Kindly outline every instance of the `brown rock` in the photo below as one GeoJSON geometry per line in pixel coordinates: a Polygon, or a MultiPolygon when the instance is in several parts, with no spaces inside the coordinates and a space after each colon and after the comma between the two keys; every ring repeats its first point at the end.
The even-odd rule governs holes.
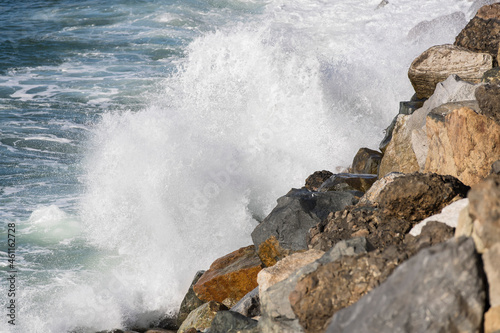
{"type": "Polygon", "coordinates": [[[471,217],[474,221],[474,230],[482,242],[484,249],[488,249],[500,241],[500,175],[490,175],[483,181],[477,185],[473,186],[468,196],[470,202],[469,209],[471,217]]]}
{"type": "Polygon", "coordinates": [[[434,92],[435,88],[438,83],[443,81],[452,74],[456,74],[464,80],[476,83],[481,82],[482,77],[485,72],[493,67],[493,59],[492,55],[485,53],[477,53],[461,47],[447,44],[443,45],[434,46],[425,51],[413,61],[409,69],[408,75],[412,85],[417,93],[418,98],[429,98],[434,92]]]}
{"type": "Polygon", "coordinates": [[[500,4],[496,3],[491,5],[484,6],[480,8],[476,15],[459,34],[456,38],[454,45],[464,47],[475,52],[482,52],[489,53],[492,57],[496,57],[498,53],[498,46],[500,42],[500,4]]]}
{"type": "Polygon", "coordinates": [[[477,100],[482,114],[494,120],[498,124],[500,125],[500,86],[493,84],[486,84],[478,87],[475,92],[475,96],[477,100]]]}
{"type": "Polygon", "coordinates": [[[336,191],[355,191],[366,192],[373,184],[377,179],[377,174],[363,174],[341,173],[333,175],[322,184],[318,189],[319,192],[336,191]]]}
{"type": "Polygon", "coordinates": [[[211,323],[215,316],[218,311],[227,310],[227,309],[223,304],[213,301],[209,301],[196,309],[190,313],[177,332],[180,333],[187,333],[190,329],[203,330],[210,327],[211,323]]]}
{"type": "Polygon", "coordinates": [[[317,190],[321,185],[325,181],[333,175],[333,173],[329,171],[323,170],[321,171],[317,171],[315,172],[306,179],[304,187],[312,191],[317,191],[317,190]]]}
{"type": "Polygon", "coordinates": [[[293,253],[290,249],[286,249],[282,248],[275,236],[271,236],[265,241],[260,244],[258,250],[258,255],[261,261],[265,267],[270,267],[276,264],[280,260],[293,253]]]}
{"type": "Polygon", "coordinates": [[[364,295],[384,281],[398,265],[420,250],[453,237],[453,229],[441,223],[435,222],[429,222],[423,229],[421,235],[414,237],[409,235],[405,241],[397,246],[393,245],[383,251],[379,250],[354,256],[345,256],[336,261],[322,265],[318,269],[301,279],[297,284],[289,297],[292,308],[306,332],[324,332],[333,314],[339,310],[355,303],[364,295]]]}
{"type": "Polygon", "coordinates": [[[485,314],[484,319],[484,333],[496,333],[500,332],[500,306],[490,308],[485,314]]]}
{"type": "Polygon", "coordinates": [[[352,167],[352,173],[357,174],[378,174],[378,170],[383,155],[381,152],[377,151],[367,148],[360,148],[355,156],[353,160],[352,167]]]}
{"type": "Polygon", "coordinates": [[[264,291],[271,286],[285,279],[298,269],[320,258],[325,252],[312,249],[305,252],[293,254],[285,258],[272,267],[265,268],[259,272],[257,279],[260,292],[264,291]]]}
{"type": "MultiPolygon", "coordinates": [[[[490,70],[486,71],[483,76],[482,81],[484,83],[496,84],[496,85],[500,84],[500,67],[495,67],[490,70]]],[[[497,58],[498,60],[498,55],[497,58]]]]}
{"type": "Polygon", "coordinates": [[[372,186],[359,201],[359,205],[368,205],[373,203],[379,195],[383,188],[396,179],[398,177],[405,175],[402,173],[393,172],[388,174],[376,181],[372,186]]]}
{"type": "Polygon", "coordinates": [[[419,171],[419,166],[411,144],[411,132],[407,128],[407,122],[411,116],[407,115],[398,115],[397,122],[393,131],[392,138],[386,149],[379,168],[379,179],[391,172],[400,172],[409,173],[419,171]]]}
{"type": "Polygon", "coordinates": [[[255,251],[255,247],[253,246],[244,247],[214,261],[209,270],[205,272],[193,287],[196,294],[201,300],[208,301],[214,300],[221,303],[228,298],[235,301],[239,300],[257,286],[257,274],[262,268],[260,260],[255,251]]]}
{"type": "Polygon", "coordinates": [[[441,114],[435,110],[428,115],[426,121],[427,135],[429,142],[429,147],[424,170],[426,172],[433,172],[455,176],[467,185],[474,185],[489,174],[491,164],[500,158],[500,125],[485,116],[478,114],[469,108],[460,108],[445,114],[441,114]]]}

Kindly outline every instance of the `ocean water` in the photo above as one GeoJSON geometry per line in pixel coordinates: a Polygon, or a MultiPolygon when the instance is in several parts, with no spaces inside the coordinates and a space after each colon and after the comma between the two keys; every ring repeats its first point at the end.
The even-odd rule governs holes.
{"type": "Polygon", "coordinates": [[[4,0],[0,2],[0,209],[1,303],[0,332],[94,332],[99,330],[145,325],[176,311],[196,271],[207,268],[215,258],[251,243],[250,233],[274,206],[276,199],[293,187],[302,187],[305,177],[317,170],[338,170],[349,165],[359,147],[377,148],[384,130],[398,110],[399,100],[407,100],[414,94],[406,75],[408,66],[417,55],[434,44],[450,43],[473,15],[477,4],[467,0],[391,0],[383,7],[378,0],[125,0],[95,1],[4,0]],[[15,325],[9,324],[9,306],[14,299],[15,325]],[[9,237],[15,224],[15,252],[9,245],[9,237]]]}

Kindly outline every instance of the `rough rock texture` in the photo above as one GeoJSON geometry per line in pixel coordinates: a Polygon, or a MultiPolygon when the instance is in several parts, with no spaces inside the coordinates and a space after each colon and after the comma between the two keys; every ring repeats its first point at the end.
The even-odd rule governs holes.
{"type": "Polygon", "coordinates": [[[426,172],[434,172],[452,175],[458,178],[467,185],[472,185],[477,183],[489,174],[491,164],[500,158],[500,125],[485,116],[478,114],[469,108],[460,108],[448,113],[440,113],[435,110],[428,115],[426,124],[429,143],[429,149],[424,170],[426,172]]]}
{"type": "Polygon", "coordinates": [[[265,268],[259,272],[257,279],[260,292],[264,291],[273,285],[289,277],[294,272],[300,268],[320,258],[325,252],[312,249],[305,252],[297,253],[291,255],[278,262],[277,264],[269,268],[265,268]]]}
{"type": "Polygon", "coordinates": [[[244,296],[237,304],[230,308],[231,311],[239,313],[247,317],[251,317],[260,316],[261,310],[260,312],[260,307],[259,288],[257,287],[251,291],[244,296]]]}
{"type": "Polygon", "coordinates": [[[378,169],[383,155],[381,152],[377,151],[367,148],[360,148],[355,156],[353,160],[352,167],[352,173],[357,174],[378,174],[378,169]]]}
{"type": "Polygon", "coordinates": [[[489,309],[485,314],[484,333],[496,333],[500,332],[500,306],[496,306],[489,309]]]}
{"type": "Polygon", "coordinates": [[[499,51],[500,35],[500,4],[496,3],[491,5],[480,8],[476,15],[457,36],[454,45],[464,47],[475,52],[482,52],[489,53],[492,57],[496,57],[499,51]]]}
{"type": "Polygon", "coordinates": [[[412,85],[417,93],[418,98],[428,98],[433,94],[437,84],[446,79],[449,75],[456,74],[464,80],[476,83],[481,82],[482,77],[485,72],[493,67],[493,58],[491,54],[473,52],[465,48],[447,44],[443,45],[434,46],[425,51],[413,61],[409,68],[408,75],[412,85]]]}
{"type": "Polygon", "coordinates": [[[483,255],[484,268],[486,273],[489,287],[489,300],[492,307],[500,306],[500,241],[486,251],[483,255]]]}
{"type": "Polygon", "coordinates": [[[261,305],[262,315],[258,327],[260,332],[265,333],[271,332],[275,333],[288,332],[304,332],[298,321],[291,307],[288,297],[301,277],[315,270],[321,264],[337,260],[344,255],[354,255],[368,251],[368,245],[364,237],[341,242],[327,252],[317,261],[311,263],[301,268],[284,280],[279,282],[262,292],[261,297],[261,305]]]}
{"type": "MultiPolygon", "coordinates": [[[[484,83],[496,84],[496,85],[500,84],[500,67],[496,67],[494,68],[493,68],[484,73],[482,81],[484,83]]],[[[497,58],[498,60],[498,55],[497,58]]]]}
{"type": "Polygon", "coordinates": [[[431,216],[423,220],[412,228],[410,232],[411,235],[415,236],[419,235],[423,227],[428,223],[432,221],[443,223],[453,228],[457,228],[459,217],[461,211],[468,206],[469,202],[467,198],[465,198],[454,202],[447,206],[442,209],[441,213],[431,216]]]}
{"type": "Polygon", "coordinates": [[[469,209],[471,217],[474,221],[474,230],[480,238],[485,249],[491,248],[494,244],[500,242],[500,175],[490,175],[482,182],[474,186],[469,193],[468,197],[470,202],[469,209]]]}
{"type": "Polygon", "coordinates": [[[321,171],[317,171],[315,172],[306,179],[304,187],[309,190],[313,191],[317,191],[317,190],[321,185],[321,184],[333,175],[333,173],[329,171],[323,170],[321,171]]]}
{"type": "Polygon", "coordinates": [[[459,214],[457,225],[455,233],[455,237],[458,238],[463,236],[467,237],[471,237],[473,230],[473,221],[470,216],[469,213],[469,205],[468,205],[462,209],[459,214]]]}
{"type": "Polygon", "coordinates": [[[471,238],[459,238],[423,250],[411,259],[399,266],[389,278],[381,285],[362,298],[355,304],[336,313],[333,317],[327,331],[328,333],[357,332],[399,332],[403,333],[422,332],[480,332],[486,297],[483,273],[480,270],[480,263],[471,238]]]}
{"type": "Polygon", "coordinates": [[[355,193],[347,192],[313,192],[306,190],[298,190],[294,189],[286,195],[278,199],[278,204],[273,210],[254,230],[251,235],[255,245],[259,250],[260,255],[260,245],[273,236],[277,239],[281,248],[287,250],[297,251],[307,249],[306,234],[309,229],[317,224],[322,220],[327,217],[330,212],[341,210],[347,206],[355,204],[359,199],[355,193]]]}
{"type": "Polygon", "coordinates": [[[202,300],[209,301],[213,300],[221,303],[227,299],[237,301],[257,286],[257,274],[262,268],[261,262],[255,251],[255,247],[253,246],[244,247],[214,261],[209,270],[204,273],[193,287],[194,292],[202,300]]]}
{"type": "Polygon", "coordinates": [[[318,189],[319,192],[336,191],[355,191],[366,192],[372,185],[377,179],[377,175],[373,174],[362,174],[342,173],[334,174],[321,185],[318,189]]]}
{"type": "Polygon", "coordinates": [[[391,172],[406,172],[404,173],[414,172],[419,170],[419,166],[414,152],[413,152],[409,138],[410,132],[406,129],[407,121],[412,116],[406,115],[399,115],[394,129],[392,134],[392,138],[386,149],[379,168],[379,178],[380,178],[391,172]]]}
{"type": "Polygon", "coordinates": [[[249,330],[255,328],[257,325],[257,321],[250,318],[244,316],[239,313],[230,311],[219,311],[215,316],[212,322],[210,330],[207,332],[212,333],[234,333],[239,332],[243,330],[249,330]]]}
{"type": "Polygon", "coordinates": [[[205,272],[203,270],[197,272],[181,304],[177,320],[179,327],[185,319],[186,319],[190,312],[202,305],[205,302],[199,299],[194,292],[193,287],[205,272]]]}
{"type": "Polygon", "coordinates": [[[332,214],[326,219],[311,229],[308,234],[309,247],[320,250],[327,250],[341,240],[363,236],[376,248],[381,250],[390,245],[396,245],[402,242],[405,236],[416,223],[439,212],[453,201],[465,197],[469,188],[453,177],[434,174],[427,174],[415,173],[397,177],[383,188],[371,201],[374,205],[359,205],[332,214]]]}
{"type": "Polygon", "coordinates": [[[396,179],[397,177],[404,176],[404,173],[392,172],[388,174],[376,181],[372,186],[359,201],[358,205],[368,205],[373,203],[376,199],[384,187],[396,179]]]}
{"type": "Polygon", "coordinates": [[[313,272],[302,278],[296,285],[294,290],[289,297],[291,305],[301,324],[307,332],[324,332],[328,321],[334,313],[341,309],[353,304],[368,292],[385,280],[398,265],[421,249],[453,237],[453,229],[443,224],[436,222],[432,222],[424,228],[422,235],[418,237],[408,236],[405,241],[397,246],[391,246],[382,251],[378,250],[356,256],[344,256],[339,260],[326,263],[313,272]]]}
{"type": "Polygon", "coordinates": [[[203,330],[210,327],[213,319],[218,311],[227,310],[227,307],[220,303],[214,301],[210,301],[202,305],[190,313],[179,329],[177,333],[184,333],[189,329],[193,328],[197,330],[203,330]]]}
{"type": "Polygon", "coordinates": [[[498,124],[500,124],[500,86],[493,84],[486,84],[478,87],[475,92],[475,96],[477,100],[482,114],[494,120],[498,124]]]}

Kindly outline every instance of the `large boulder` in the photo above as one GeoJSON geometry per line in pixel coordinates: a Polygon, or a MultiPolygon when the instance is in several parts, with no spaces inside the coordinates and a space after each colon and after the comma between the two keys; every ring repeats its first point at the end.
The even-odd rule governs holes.
{"type": "Polygon", "coordinates": [[[462,47],[447,44],[434,46],[425,51],[413,61],[409,68],[408,75],[412,85],[414,88],[418,98],[428,98],[433,94],[437,84],[443,81],[454,73],[464,80],[476,83],[480,83],[484,73],[493,67],[493,56],[487,53],[477,53],[462,47]]]}
{"type": "Polygon", "coordinates": [[[235,251],[214,261],[208,270],[204,273],[193,287],[193,289],[199,299],[206,301],[215,301],[233,305],[249,292],[257,286],[257,275],[262,268],[261,262],[255,251],[255,247],[252,245],[235,251]]]}
{"type": "Polygon", "coordinates": [[[453,175],[469,186],[477,183],[489,174],[492,163],[500,158],[500,125],[488,117],[479,114],[469,107],[460,107],[460,105],[449,107],[445,105],[433,110],[427,117],[426,125],[429,144],[424,171],[453,175]]]}
{"type": "Polygon", "coordinates": [[[317,171],[307,177],[304,188],[305,188],[311,191],[317,191],[317,190],[321,185],[325,181],[333,175],[333,173],[329,171],[325,170],[321,170],[323,171],[317,171]]]}
{"type": "Polygon", "coordinates": [[[415,256],[398,267],[384,283],[363,297],[355,304],[336,313],[333,317],[327,331],[328,333],[359,332],[392,332],[396,333],[431,332],[480,332],[486,303],[485,283],[479,259],[474,247],[474,242],[469,238],[452,239],[447,242],[421,251],[415,256]]]}
{"type": "MultiPolygon", "coordinates": [[[[254,243],[261,257],[265,257],[263,249],[269,250],[277,258],[284,257],[283,252],[290,251],[295,252],[307,249],[307,244],[306,235],[309,229],[317,224],[332,212],[344,209],[346,206],[355,204],[359,199],[359,193],[353,192],[314,192],[304,189],[293,189],[286,195],[278,199],[278,204],[273,210],[255,229],[251,235],[254,243]]],[[[271,255],[267,255],[268,260],[271,255]]]]}
{"type": "Polygon", "coordinates": [[[466,48],[475,52],[482,52],[490,54],[492,57],[496,58],[499,51],[500,35],[500,3],[495,3],[495,4],[484,6],[479,9],[476,15],[457,36],[454,45],[466,48]]]}
{"type": "Polygon", "coordinates": [[[480,113],[494,120],[498,124],[500,124],[500,86],[493,84],[486,84],[478,87],[475,92],[475,96],[478,102],[480,110],[480,113]]]}

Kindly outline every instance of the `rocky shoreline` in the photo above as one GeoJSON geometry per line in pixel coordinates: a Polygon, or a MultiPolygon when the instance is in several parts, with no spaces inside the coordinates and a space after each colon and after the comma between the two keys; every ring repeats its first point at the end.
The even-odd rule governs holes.
{"type": "Polygon", "coordinates": [[[308,177],[303,188],[293,190],[277,200],[277,206],[252,232],[253,245],[239,249],[216,260],[207,271],[198,271],[177,314],[149,328],[108,331],[115,333],[148,332],[210,333],[327,332],[500,332],[500,66],[500,2],[482,7],[457,37],[454,45],[435,45],[413,60],[408,75],[416,93],[412,100],[403,102],[378,151],[362,147],[354,158],[349,172],[337,174],[325,170],[315,172],[308,177]]]}

